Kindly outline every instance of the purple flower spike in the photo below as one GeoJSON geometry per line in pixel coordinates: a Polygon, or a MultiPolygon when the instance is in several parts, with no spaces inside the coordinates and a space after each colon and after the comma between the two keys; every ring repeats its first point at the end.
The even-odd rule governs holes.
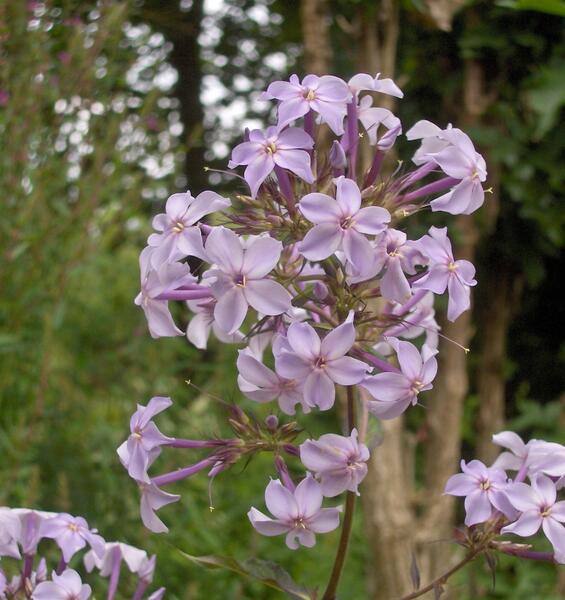
{"type": "Polygon", "coordinates": [[[306,150],[312,150],[314,142],[311,137],[300,128],[289,128],[279,133],[277,127],[269,127],[265,132],[258,130],[252,130],[249,135],[249,141],[242,143],[235,147],[232,153],[232,158],[228,166],[232,169],[239,165],[247,165],[244,176],[251,190],[251,195],[255,198],[261,184],[273,170],[277,166],[290,171],[308,183],[312,183],[314,179],[310,163],[310,156],[306,150]]]}
{"type": "Polygon", "coordinates": [[[431,352],[424,349],[423,356],[414,345],[408,342],[391,338],[387,340],[396,351],[401,372],[384,372],[367,378],[360,384],[377,400],[369,402],[369,410],[381,419],[390,419],[398,416],[407,409],[410,404],[416,404],[420,392],[431,389],[433,381],[437,372],[437,361],[431,352]]]}
{"type": "Polygon", "coordinates": [[[159,232],[148,237],[148,245],[154,248],[151,258],[152,265],[157,268],[164,262],[172,262],[188,256],[195,256],[201,259],[205,259],[201,233],[200,229],[195,225],[202,217],[213,212],[225,209],[230,206],[230,201],[211,191],[204,191],[195,198],[189,192],[173,194],[167,201],[164,213],[156,215],[153,220],[153,228],[159,232]]]}
{"type": "Polygon", "coordinates": [[[214,310],[214,317],[220,328],[231,335],[242,325],[250,305],[264,315],[278,315],[287,311],[291,305],[291,296],[280,284],[266,277],[277,266],[282,249],[282,243],[267,236],[255,236],[244,242],[232,231],[223,227],[217,227],[209,235],[206,242],[206,252],[210,261],[215,263],[217,268],[207,272],[207,276],[215,276],[216,280],[212,285],[212,289],[218,300],[214,310]]]}
{"type": "Polygon", "coordinates": [[[320,478],[322,492],[325,497],[334,497],[347,490],[354,492],[359,495],[358,486],[364,478],[368,470],[366,462],[369,458],[369,449],[357,439],[358,434],[357,430],[353,429],[350,436],[346,437],[334,434],[324,434],[316,441],[307,439],[300,447],[300,459],[307,469],[313,472],[320,478]]]}
{"type": "Polygon", "coordinates": [[[342,176],[334,180],[336,187],[336,199],[321,193],[312,193],[303,197],[298,206],[303,215],[315,225],[306,235],[303,241],[299,244],[298,249],[308,260],[323,260],[342,248],[347,258],[357,269],[362,270],[369,261],[374,251],[366,235],[377,235],[383,232],[390,221],[390,214],[385,208],[372,206],[361,208],[361,192],[355,182],[342,176]]]}
{"type": "Polygon", "coordinates": [[[441,228],[431,227],[428,235],[424,236],[417,242],[425,255],[429,257],[430,261],[428,272],[412,286],[415,288],[429,290],[436,294],[443,294],[447,289],[449,293],[448,318],[452,322],[470,307],[470,287],[476,285],[474,266],[468,260],[459,260],[455,261],[450,241],[447,235],[447,228],[441,228]]]}
{"type": "Polygon", "coordinates": [[[131,433],[126,442],[118,449],[118,453],[131,478],[139,481],[150,482],[147,472],[148,468],[160,451],[160,447],[172,441],[172,438],[163,435],[152,421],[153,417],[172,405],[171,399],[167,397],[153,397],[146,406],[138,404],[136,412],[132,416],[130,422],[130,429],[131,433]]]}
{"type": "Polygon", "coordinates": [[[521,514],[515,522],[502,528],[501,533],[512,533],[524,537],[532,536],[542,527],[545,534],[555,549],[556,557],[563,557],[565,550],[565,505],[565,501],[556,502],[556,487],[554,482],[547,476],[539,474],[532,480],[532,486],[522,483],[515,483],[508,486],[504,492],[510,502],[521,514]]]}
{"type": "Polygon", "coordinates": [[[312,548],[315,544],[315,534],[329,532],[339,527],[339,514],[342,507],[321,509],[323,496],[320,484],[310,476],[300,482],[293,492],[283,486],[279,480],[271,480],[265,491],[265,499],[268,510],[274,515],[274,520],[253,507],[248,511],[248,516],[254,528],[264,536],[274,536],[286,534],[286,543],[289,548],[295,550],[301,545],[312,548]]]}
{"type": "Polygon", "coordinates": [[[346,385],[355,385],[363,379],[370,368],[366,363],[346,355],[355,342],[355,330],[352,320],[352,312],[347,320],[331,332],[321,341],[317,333],[309,324],[296,322],[290,325],[287,334],[288,347],[275,356],[276,371],[283,377],[295,380],[303,384],[304,402],[311,407],[317,406],[322,410],[328,410],[333,406],[335,398],[335,384],[346,385]]]}
{"type": "Polygon", "coordinates": [[[69,563],[74,554],[83,548],[88,544],[99,556],[103,556],[105,540],[94,530],[90,530],[87,523],[83,517],[74,517],[68,514],[63,513],[53,518],[43,521],[40,530],[42,537],[53,538],[61,549],[64,561],[69,563]]]}
{"type": "Polygon", "coordinates": [[[91,594],[91,587],[87,584],[83,584],[78,573],[71,569],[67,569],[60,575],[52,573],[52,581],[42,582],[36,587],[31,596],[32,600],[87,600],[91,594]]]}
{"type": "Polygon", "coordinates": [[[456,496],[466,496],[465,501],[466,516],[465,525],[470,526],[490,520],[493,507],[507,514],[513,508],[509,506],[503,493],[507,488],[507,475],[502,469],[487,468],[481,461],[474,460],[466,464],[463,459],[460,466],[463,472],[450,477],[446,484],[444,494],[456,496]]]}
{"type": "Polygon", "coordinates": [[[263,403],[278,399],[280,408],[286,414],[291,415],[295,414],[295,405],[301,403],[305,413],[310,412],[310,407],[303,403],[303,395],[296,381],[283,378],[256,359],[249,350],[241,350],[236,364],[239,372],[238,379],[238,385],[243,394],[254,401],[263,403]]]}
{"type": "Polygon", "coordinates": [[[297,75],[291,75],[289,82],[279,81],[271,83],[261,98],[267,100],[276,99],[280,100],[278,111],[278,128],[281,129],[293,121],[305,115],[311,110],[319,114],[323,121],[329,125],[336,135],[344,134],[343,121],[346,114],[346,104],[351,98],[351,93],[346,83],[337,77],[328,75],[320,77],[313,75],[307,75],[301,83],[297,75]]]}
{"type": "Polygon", "coordinates": [[[153,338],[183,335],[183,333],[175,324],[170,313],[167,300],[158,300],[157,297],[164,292],[176,289],[184,285],[194,283],[196,279],[190,273],[188,265],[179,263],[164,263],[157,269],[151,268],[150,262],[153,249],[147,246],[140,255],[141,291],[135,299],[135,304],[142,307],[146,317],[150,333],[153,338]]]}

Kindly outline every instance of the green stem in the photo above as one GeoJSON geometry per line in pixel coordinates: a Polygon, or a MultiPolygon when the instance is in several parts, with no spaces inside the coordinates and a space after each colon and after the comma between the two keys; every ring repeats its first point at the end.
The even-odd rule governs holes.
{"type": "MultiPolygon", "coordinates": [[[[353,492],[347,491],[345,509],[340,539],[334,563],[328,584],[322,600],[335,600],[337,589],[345,561],[353,522],[353,518],[356,499],[357,495],[353,492]]],[[[349,433],[355,426],[355,399],[353,386],[347,386],[347,413],[348,427],[349,433]]]]}

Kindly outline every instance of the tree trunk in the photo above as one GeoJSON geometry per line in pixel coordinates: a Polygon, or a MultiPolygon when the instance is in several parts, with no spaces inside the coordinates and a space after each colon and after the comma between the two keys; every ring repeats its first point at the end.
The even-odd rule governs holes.
{"type": "Polygon", "coordinates": [[[328,4],[327,0],[302,0],[300,4],[303,43],[304,49],[304,67],[306,72],[319,75],[324,75],[330,73],[330,66],[332,55],[329,33],[329,26],[330,22],[328,4]]]}

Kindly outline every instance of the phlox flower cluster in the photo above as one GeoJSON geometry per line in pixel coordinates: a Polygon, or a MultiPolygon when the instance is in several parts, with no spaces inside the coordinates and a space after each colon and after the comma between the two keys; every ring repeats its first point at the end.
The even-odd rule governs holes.
{"type": "MultiPolygon", "coordinates": [[[[271,83],[261,99],[277,102],[277,124],[245,132],[241,143],[234,148],[228,166],[244,185],[232,200],[211,191],[174,193],[153,221],[154,230],[140,256],[141,290],[135,301],[143,309],[152,337],[185,336],[196,348],[206,349],[211,334],[221,342],[238,346],[237,385],[244,396],[257,403],[275,405],[283,415],[332,410],[346,388],[352,406],[363,398],[363,407],[378,419],[391,419],[423,401],[436,376],[439,327],[435,320],[434,297],[447,295],[447,316],[452,321],[470,307],[470,289],[476,284],[473,264],[455,257],[446,227],[434,227],[418,239],[410,239],[405,219],[424,210],[467,215],[480,207],[484,200],[485,162],[464,132],[449,125],[445,130],[424,120],[410,127],[407,139],[421,140],[411,165],[395,169],[391,154],[404,126],[391,111],[377,105],[383,94],[402,99],[403,93],[392,80],[361,73],[346,81],[337,77],[309,75],[271,83]],[[184,316],[173,319],[169,303],[176,301],[184,305],[184,316]]],[[[248,515],[253,527],[263,535],[285,535],[288,547],[313,546],[316,535],[338,528],[341,506],[323,506],[324,499],[358,493],[370,459],[364,431],[349,422],[343,434],[331,433],[297,443],[299,426],[272,415],[263,423],[253,419],[237,406],[230,407],[232,439],[182,440],[162,434],[152,420],[172,403],[168,398],[154,397],[132,415],[129,438],[118,449],[120,460],[141,491],[141,520],[155,533],[168,530],[155,511],[180,498],[164,487],[204,470],[211,479],[243,457],[261,451],[273,452],[276,476],[268,483],[264,499],[271,517],[253,506],[248,515]],[[199,453],[184,468],[158,475],[148,473],[165,446],[199,453]],[[299,468],[305,473],[297,482],[291,474],[299,468]],[[289,470],[285,458],[301,464],[289,470]]]]}
{"type": "MultiPolygon", "coordinates": [[[[494,536],[509,534],[529,538],[541,530],[552,545],[553,551],[549,559],[565,565],[565,498],[558,500],[559,493],[565,486],[565,445],[533,439],[525,443],[515,432],[505,431],[492,436],[494,443],[506,449],[489,468],[478,460],[461,463],[462,472],[451,477],[445,487],[445,494],[465,497],[466,526],[488,528],[494,536]]],[[[493,546],[520,555],[520,551],[515,551],[509,542],[493,542],[493,546]]],[[[535,554],[528,558],[536,558],[535,554]]]]}
{"type": "MultiPolygon", "coordinates": [[[[155,555],[149,557],[145,551],[126,544],[116,542],[108,543],[81,517],[75,517],[66,513],[57,513],[21,508],[0,507],[0,557],[2,561],[0,569],[0,600],[14,600],[27,597],[32,600],[87,600],[94,595],[90,585],[83,582],[81,576],[77,571],[76,556],[88,548],[82,557],[83,565],[87,572],[98,570],[101,576],[109,579],[107,599],[115,600],[120,582],[121,563],[124,562],[137,581],[131,595],[132,600],[162,600],[166,589],[161,588],[151,593],[146,592],[153,579],[156,561],[155,555]],[[44,557],[42,552],[47,549],[43,540],[51,540],[58,548],[61,557],[55,568],[48,566],[47,556],[51,557],[53,553],[48,551],[44,557]],[[73,560],[73,567],[68,566],[73,560]]],[[[121,588],[120,597],[125,597],[125,590],[121,588]]]]}

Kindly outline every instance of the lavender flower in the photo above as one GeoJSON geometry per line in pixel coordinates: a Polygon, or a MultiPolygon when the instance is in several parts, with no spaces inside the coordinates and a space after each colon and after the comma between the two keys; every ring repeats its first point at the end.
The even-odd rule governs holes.
{"type": "Polygon", "coordinates": [[[150,482],[147,472],[149,466],[158,454],[161,446],[171,442],[172,438],[163,435],[152,420],[155,416],[173,404],[169,397],[152,397],[147,406],[137,404],[137,410],[132,416],[130,422],[130,429],[131,433],[126,442],[117,450],[131,478],[139,481],[150,482]]]}
{"type": "Polygon", "coordinates": [[[42,522],[40,531],[41,536],[54,539],[61,550],[64,561],[69,563],[74,554],[83,548],[88,544],[99,556],[103,555],[105,540],[99,535],[95,529],[89,529],[88,524],[84,518],[80,517],[74,517],[66,513],[62,513],[57,516],[42,522]]]}
{"type": "Polygon", "coordinates": [[[218,301],[214,310],[214,317],[220,328],[232,335],[242,324],[250,305],[264,315],[280,315],[290,308],[290,294],[278,283],[265,277],[276,267],[279,260],[283,244],[269,237],[255,236],[245,243],[232,231],[223,227],[217,227],[209,234],[205,247],[207,255],[216,267],[206,274],[210,277],[215,277],[212,289],[218,301]]]}
{"type": "Polygon", "coordinates": [[[32,593],[32,600],[87,600],[91,594],[91,587],[87,584],[83,584],[81,579],[78,573],[71,569],[67,569],[60,575],[52,573],[52,581],[40,582],[32,593]]]}
{"type": "Polygon", "coordinates": [[[274,536],[286,534],[286,543],[289,548],[295,550],[301,545],[308,547],[315,546],[315,533],[326,533],[335,529],[339,526],[339,514],[342,507],[321,509],[323,498],[320,484],[309,476],[300,482],[293,492],[283,486],[279,480],[271,480],[265,491],[265,501],[268,509],[275,517],[274,520],[253,507],[248,511],[248,516],[254,528],[264,536],[274,536]]]}
{"type": "Polygon", "coordinates": [[[143,524],[147,528],[155,533],[164,533],[168,532],[168,528],[157,516],[155,511],[166,505],[176,502],[180,499],[179,495],[167,493],[162,490],[155,484],[138,481],[141,493],[140,508],[140,512],[143,524]]]}
{"type": "Polygon", "coordinates": [[[369,410],[381,419],[390,419],[398,416],[407,409],[410,404],[416,404],[419,393],[431,389],[433,381],[437,372],[437,361],[431,352],[425,350],[423,356],[414,345],[408,342],[391,338],[387,340],[396,351],[400,368],[400,372],[385,372],[365,378],[361,384],[377,401],[370,401],[369,410]]]}
{"type": "Polygon", "coordinates": [[[270,84],[261,98],[267,100],[276,99],[280,100],[278,111],[278,128],[282,129],[290,123],[312,111],[319,114],[323,121],[338,135],[343,134],[343,121],[346,114],[346,103],[351,99],[351,93],[346,83],[342,80],[334,76],[327,75],[320,77],[313,75],[307,75],[301,83],[297,75],[291,75],[289,82],[277,81],[270,84]]]}
{"type": "Polygon", "coordinates": [[[373,249],[364,234],[377,235],[383,232],[390,221],[390,214],[385,208],[372,206],[361,208],[361,194],[357,185],[353,180],[340,177],[334,180],[336,188],[336,199],[322,193],[314,193],[304,196],[298,206],[303,215],[315,225],[307,234],[297,249],[309,260],[322,260],[342,248],[347,258],[356,268],[361,269],[370,259],[373,249]]]}
{"type": "Polygon", "coordinates": [[[276,166],[289,170],[308,183],[312,183],[314,179],[310,164],[310,155],[305,151],[313,149],[313,140],[309,135],[299,128],[289,128],[281,132],[275,127],[269,127],[265,132],[258,130],[252,130],[249,134],[249,141],[240,144],[232,151],[232,159],[229,163],[229,168],[234,168],[239,165],[247,165],[244,176],[251,190],[251,195],[255,198],[261,184],[276,166]]]}
{"type": "Polygon", "coordinates": [[[554,482],[547,476],[539,474],[533,478],[531,486],[524,483],[513,483],[504,490],[505,495],[511,503],[521,514],[515,522],[502,528],[501,533],[512,533],[524,537],[534,535],[541,527],[554,548],[556,557],[563,559],[565,552],[565,528],[562,523],[565,523],[565,501],[556,501],[556,487],[554,482]]]}
{"type": "Polygon", "coordinates": [[[365,73],[361,73],[354,76],[349,80],[348,85],[351,91],[356,95],[361,91],[370,91],[379,92],[399,98],[403,98],[403,93],[394,82],[393,80],[388,78],[382,79],[380,77],[380,73],[377,73],[375,77],[365,73]]]}
{"type": "Polygon", "coordinates": [[[201,259],[205,259],[201,232],[199,228],[194,225],[204,216],[219,210],[223,210],[230,206],[230,201],[211,191],[204,191],[195,198],[188,192],[171,195],[167,201],[164,213],[156,215],[153,220],[153,228],[160,233],[151,234],[148,239],[148,245],[154,249],[151,258],[152,265],[157,268],[164,262],[172,262],[188,256],[195,256],[201,259]]]}
{"type": "Polygon", "coordinates": [[[143,550],[127,544],[118,542],[109,542],[104,545],[102,554],[97,554],[92,551],[87,552],[83,559],[85,567],[88,572],[92,572],[95,568],[100,571],[101,577],[107,577],[111,575],[112,571],[115,566],[116,556],[118,556],[120,561],[124,561],[131,573],[141,574],[146,572],[147,568],[154,567],[154,562],[148,563],[147,553],[143,550]]]}
{"type": "Polygon", "coordinates": [[[320,479],[322,494],[327,497],[334,497],[347,490],[359,494],[358,487],[367,473],[367,467],[366,462],[369,458],[369,449],[357,439],[358,435],[357,429],[353,429],[350,436],[346,437],[334,434],[324,434],[316,441],[307,439],[300,447],[300,458],[305,467],[316,474],[320,479]]]}
{"type": "Polygon", "coordinates": [[[302,403],[304,412],[310,412],[310,407],[303,402],[303,395],[296,381],[283,378],[256,359],[249,350],[239,351],[237,366],[239,372],[238,379],[238,386],[244,395],[257,402],[263,403],[278,399],[281,410],[286,414],[295,415],[295,404],[302,403]]]}
{"type": "Polygon", "coordinates": [[[6,556],[18,559],[21,557],[18,545],[21,535],[21,524],[19,516],[10,509],[0,507],[0,556],[6,556]]]}
{"type": "Polygon", "coordinates": [[[488,468],[480,461],[474,460],[467,464],[462,459],[461,464],[462,473],[451,476],[445,486],[445,494],[457,496],[466,496],[465,501],[466,516],[465,525],[470,526],[487,521],[491,517],[493,508],[508,513],[508,506],[503,492],[507,492],[507,475],[502,469],[488,468]]]}
{"type": "Polygon", "coordinates": [[[153,338],[183,335],[183,333],[175,324],[168,308],[168,301],[158,299],[159,295],[166,291],[177,289],[183,285],[195,282],[195,278],[190,273],[188,265],[179,263],[168,264],[164,263],[157,269],[153,269],[150,264],[152,249],[148,247],[142,251],[140,257],[141,291],[135,299],[135,304],[142,307],[146,317],[150,333],[153,338]]]}
{"type": "Polygon", "coordinates": [[[203,350],[207,348],[208,339],[212,331],[215,337],[220,341],[224,343],[237,343],[243,341],[244,337],[240,331],[236,331],[232,334],[228,334],[220,328],[214,317],[214,313],[217,302],[214,298],[209,300],[195,300],[186,302],[189,309],[195,314],[190,321],[186,331],[187,339],[197,348],[203,350]]]}
{"type": "Polygon", "coordinates": [[[431,227],[428,235],[424,236],[417,242],[422,249],[424,254],[429,257],[430,264],[427,273],[413,285],[414,289],[422,289],[429,290],[437,294],[443,294],[447,289],[449,293],[448,312],[448,319],[453,322],[465,311],[470,308],[470,287],[476,285],[474,266],[467,260],[454,260],[450,239],[447,236],[447,228],[441,228],[431,227]]]}
{"type": "Polygon", "coordinates": [[[362,361],[345,356],[355,342],[355,329],[352,322],[352,313],[345,322],[326,335],[322,342],[314,329],[306,323],[292,323],[288,329],[286,342],[288,347],[275,356],[275,366],[277,373],[283,377],[303,383],[304,402],[311,407],[318,406],[322,411],[332,408],[335,398],[335,383],[342,385],[353,385],[360,382],[370,368],[362,361]]]}

